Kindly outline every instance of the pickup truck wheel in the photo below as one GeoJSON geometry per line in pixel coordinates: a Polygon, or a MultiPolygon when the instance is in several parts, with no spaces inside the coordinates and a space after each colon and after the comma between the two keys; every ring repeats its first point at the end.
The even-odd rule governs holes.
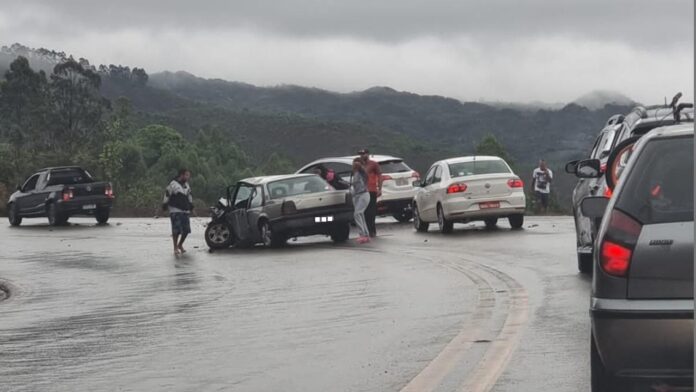
{"type": "Polygon", "coordinates": [[[48,209],[47,213],[48,217],[49,225],[54,226],[58,226],[66,224],[68,220],[68,217],[58,212],[55,203],[48,204],[48,209]]]}
{"type": "Polygon", "coordinates": [[[422,233],[427,232],[429,227],[429,223],[422,221],[420,215],[417,205],[414,204],[413,209],[413,220],[414,228],[415,228],[417,232],[421,232],[422,233]]]}
{"type": "Polygon", "coordinates": [[[232,230],[229,225],[223,222],[215,222],[208,225],[205,231],[205,239],[206,243],[210,249],[225,249],[230,247],[233,242],[233,235],[232,230]]]}
{"type": "Polygon", "coordinates": [[[18,208],[15,203],[13,203],[8,206],[8,219],[12,227],[13,226],[17,226],[21,225],[22,221],[21,215],[20,217],[19,214],[18,208]]]}
{"type": "Polygon", "coordinates": [[[97,209],[95,213],[95,217],[96,219],[99,224],[104,224],[108,222],[110,215],[110,210],[107,208],[100,208],[102,209],[97,209]]]}
{"type": "Polygon", "coordinates": [[[441,205],[438,205],[437,208],[438,223],[440,231],[444,234],[448,234],[452,232],[453,230],[453,222],[448,220],[445,216],[444,213],[443,209],[441,205]]]}
{"type": "Polygon", "coordinates": [[[517,215],[512,215],[508,217],[508,220],[512,228],[513,229],[518,230],[516,229],[521,229],[524,223],[524,215],[522,214],[515,214],[517,215]]]}
{"type": "Polygon", "coordinates": [[[591,274],[593,270],[593,257],[592,253],[582,253],[578,252],[577,255],[578,266],[578,270],[582,273],[587,274],[591,274]]]}
{"type": "Polygon", "coordinates": [[[260,224],[260,232],[262,241],[264,246],[274,248],[281,247],[286,243],[287,239],[279,233],[275,233],[272,229],[271,225],[267,220],[263,220],[260,224]]]}
{"type": "Polygon", "coordinates": [[[349,237],[350,233],[350,225],[346,223],[347,224],[343,224],[337,225],[332,229],[330,236],[332,240],[336,243],[342,243],[347,241],[349,237]]]}
{"type": "Polygon", "coordinates": [[[486,228],[490,230],[497,228],[497,224],[498,218],[488,218],[484,220],[484,221],[486,228]]]}

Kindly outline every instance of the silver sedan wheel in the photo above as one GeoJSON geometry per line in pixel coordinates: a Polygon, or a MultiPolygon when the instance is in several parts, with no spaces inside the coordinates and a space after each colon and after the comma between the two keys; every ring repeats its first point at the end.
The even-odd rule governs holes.
{"type": "Polygon", "coordinates": [[[231,234],[231,232],[227,224],[220,223],[216,223],[211,226],[208,231],[208,238],[212,243],[219,244],[223,244],[229,241],[231,234]]]}
{"type": "Polygon", "coordinates": [[[273,235],[271,230],[270,225],[267,221],[264,221],[261,226],[261,237],[263,244],[267,247],[271,247],[273,243],[273,235]]]}

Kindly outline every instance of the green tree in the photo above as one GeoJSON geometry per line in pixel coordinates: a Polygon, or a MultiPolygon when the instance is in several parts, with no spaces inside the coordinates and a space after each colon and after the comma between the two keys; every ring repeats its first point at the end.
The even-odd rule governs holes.
{"type": "Polygon", "coordinates": [[[513,165],[512,159],[511,158],[505,149],[492,134],[487,134],[478,144],[475,149],[475,153],[478,155],[485,155],[496,156],[501,158],[505,160],[508,164],[513,165]]]}

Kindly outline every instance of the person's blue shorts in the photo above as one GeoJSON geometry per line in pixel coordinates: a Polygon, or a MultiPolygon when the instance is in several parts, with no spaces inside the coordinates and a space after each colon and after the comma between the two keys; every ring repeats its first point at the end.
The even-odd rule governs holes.
{"type": "Polygon", "coordinates": [[[178,235],[187,234],[191,233],[190,222],[190,218],[188,213],[179,212],[175,212],[170,214],[171,226],[173,235],[178,235]]]}

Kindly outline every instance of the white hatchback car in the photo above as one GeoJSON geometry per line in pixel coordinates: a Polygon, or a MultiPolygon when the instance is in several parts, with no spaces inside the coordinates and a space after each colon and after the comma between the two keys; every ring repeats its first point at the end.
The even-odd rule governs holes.
{"type": "Polygon", "coordinates": [[[491,156],[469,156],[438,161],[432,165],[422,182],[413,183],[418,187],[413,203],[414,225],[418,232],[427,232],[430,223],[437,222],[442,233],[452,232],[454,222],[484,221],[487,227],[492,228],[496,226],[498,218],[506,217],[514,230],[522,227],[526,205],[523,182],[502,158],[491,156]]]}

